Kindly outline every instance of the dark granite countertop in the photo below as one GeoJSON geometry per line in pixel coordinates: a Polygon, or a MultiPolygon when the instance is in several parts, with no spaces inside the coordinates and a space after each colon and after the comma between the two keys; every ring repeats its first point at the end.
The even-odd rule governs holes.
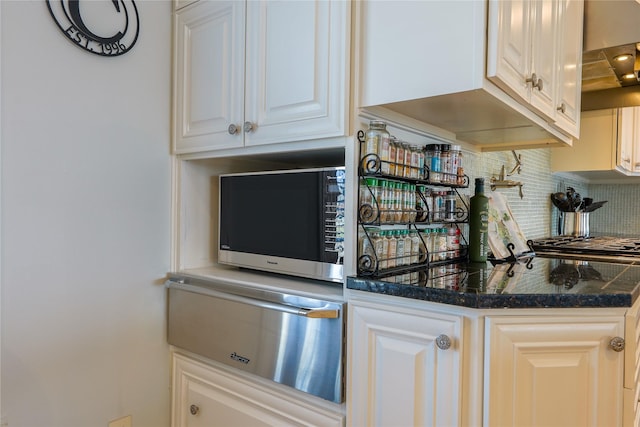
{"type": "Polygon", "coordinates": [[[511,264],[456,264],[440,266],[408,274],[383,278],[347,277],[347,288],[375,293],[474,308],[513,308],[630,307],[640,294],[640,262],[619,263],[598,262],[537,256],[511,264]]]}

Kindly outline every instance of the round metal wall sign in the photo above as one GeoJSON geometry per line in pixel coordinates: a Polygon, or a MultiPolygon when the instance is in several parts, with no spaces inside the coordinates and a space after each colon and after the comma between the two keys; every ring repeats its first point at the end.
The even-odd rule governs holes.
{"type": "Polygon", "coordinates": [[[83,11],[87,13],[80,3],[95,3],[95,0],[46,0],[47,6],[54,20],[65,36],[75,44],[88,52],[103,56],[117,56],[128,52],[136,42],[139,34],[139,18],[137,9],[133,0],[105,0],[103,4],[109,4],[108,13],[114,15],[101,22],[108,22],[108,28],[92,28],[91,19],[83,18],[83,11]]]}

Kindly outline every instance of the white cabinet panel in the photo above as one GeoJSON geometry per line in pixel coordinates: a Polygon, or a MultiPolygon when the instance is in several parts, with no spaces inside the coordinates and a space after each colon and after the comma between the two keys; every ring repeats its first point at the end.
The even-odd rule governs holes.
{"type": "Polygon", "coordinates": [[[620,317],[602,317],[587,319],[552,317],[488,317],[486,321],[485,378],[485,425],[567,426],[572,425],[597,426],[607,425],[611,426],[622,425],[622,386],[624,353],[616,352],[609,347],[610,340],[615,337],[624,337],[624,319],[620,317]]]}
{"type": "Polygon", "coordinates": [[[454,426],[460,424],[460,412],[459,399],[461,375],[462,319],[456,316],[428,312],[408,313],[397,309],[351,303],[349,316],[351,341],[349,389],[349,424],[353,426],[373,425],[378,426],[454,426]],[[441,334],[451,338],[451,347],[447,349],[437,347],[436,340],[441,334]]]}
{"type": "Polygon", "coordinates": [[[490,12],[497,14],[497,23],[493,26],[489,26],[491,45],[489,49],[489,59],[487,63],[487,76],[504,84],[523,99],[528,100],[529,96],[529,85],[525,82],[531,71],[531,24],[529,0],[507,1],[489,1],[490,12]],[[497,12],[492,11],[497,8],[497,12]]]}
{"type": "Polygon", "coordinates": [[[254,130],[245,135],[246,145],[264,144],[345,135],[347,99],[348,28],[349,4],[343,1],[310,1],[260,2],[250,1],[247,10],[247,40],[246,105],[245,110],[246,120],[254,124],[254,130]]]}
{"type": "Polygon", "coordinates": [[[584,0],[560,0],[558,13],[564,25],[558,27],[558,41],[561,50],[558,55],[559,59],[556,64],[556,74],[558,79],[556,101],[555,107],[556,111],[555,120],[559,127],[575,137],[580,136],[581,88],[582,64],[582,53],[584,5],[584,0]]]}
{"type": "Polygon", "coordinates": [[[562,21],[559,20],[557,0],[537,0],[532,2],[532,8],[531,12],[533,15],[532,24],[531,65],[530,72],[532,77],[534,72],[536,81],[531,83],[530,102],[533,107],[552,119],[555,117],[555,102],[558,80],[556,73],[556,63],[559,59],[558,33],[563,26],[562,21]]]}
{"type": "Polygon", "coordinates": [[[201,149],[228,148],[242,145],[241,133],[229,134],[228,127],[232,124],[242,126],[244,102],[244,43],[245,3],[236,1],[202,1],[179,11],[175,16],[174,26],[176,47],[175,51],[174,110],[174,151],[196,151],[201,149]]]}

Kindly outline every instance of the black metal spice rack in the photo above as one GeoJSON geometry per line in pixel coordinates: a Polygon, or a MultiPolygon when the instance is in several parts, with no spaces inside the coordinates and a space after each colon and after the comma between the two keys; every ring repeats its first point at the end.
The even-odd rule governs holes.
{"type": "MultiPolygon", "coordinates": [[[[441,177],[450,177],[443,182],[436,181],[427,164],[422,171],[423,178],[408,177],[389,173],[382,173],[383,165],[387,165],[384,170],[396,170],[404,168],[418,169],[414,167],[388,161],[382,161],[374,152],[359,156],[358,174],[360,178],[373,177],[432,187],[448,188],[455,191],[457,200],[461,200],[464,206],[457,206],[453,218],[445,219],[435,218],[435,212],[430,212],[425,196],[421,191],[416,191],[417,196],[423,200],[421,204],[416,203],[416,210],[410,210],[384,209],[387,214],[409,214],[411,218],[415,215],[416,220],[383,221],[380,215],[383,211],[373,189],[365,182],[364,186],[369,193],[372,204],[361,203],[361,189],[362,185],[358,185],[358,224],[372,248],[373,240],[365,226],[395,226],[400,225],[405,226],[409,229],[419,230],[418,226],[441,224],[454,225],[459,229],[459,224],[468,222],[469,206],[458,190],[469,186],[469,177],[465,175],[452,174],[443,172],[436,172],[441,177]]],[[[428,276],[430,270],[436,267],[462,262],[468,259],[468,246],[464,234],[460,233],[461,239],[458,256],[446,258],[446,254],[450,251],[429,251],[421,233],[417,233],[421,243],[421,251],[416,262],[411,263],[411,255],[378,259],[375,253],[371,254],[358,253],[358,276],[380,278],[416,273],[428,276]],[[393,264],[392,268],[387,266],[393,264]],[[445,257],[441,256],[443,252],[445,257]]],[[[356,135],[361,148],[364,142],[364,131],[360,130],[356,135]]]]}

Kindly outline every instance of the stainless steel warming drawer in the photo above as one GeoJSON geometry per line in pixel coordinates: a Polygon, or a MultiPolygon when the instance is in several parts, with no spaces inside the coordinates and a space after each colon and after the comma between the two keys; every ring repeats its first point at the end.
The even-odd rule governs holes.
{"type": "Polygon", "coordinates": [[[337,403],[343,402],[344,303],[322,300],[255,288],[172,275],[166,283],[169,290],[168,305],[168,343],[225,364],[295,388],[337,403]]]}

